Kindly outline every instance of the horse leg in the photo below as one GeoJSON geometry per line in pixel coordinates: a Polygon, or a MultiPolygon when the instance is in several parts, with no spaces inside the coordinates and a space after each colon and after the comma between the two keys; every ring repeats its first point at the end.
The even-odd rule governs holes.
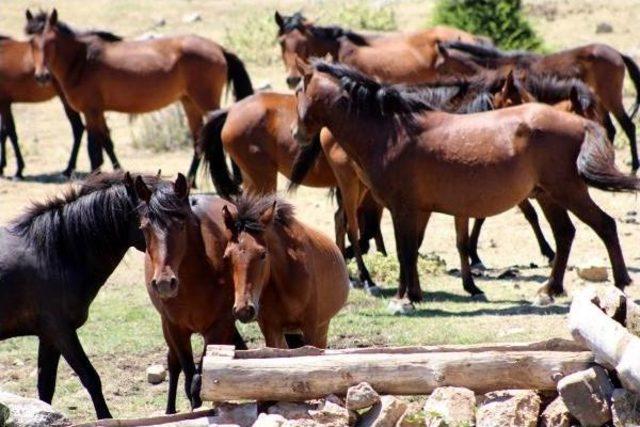
{"type": "Polygon", "coordinates": [[[485,218],[475,218],[474,223],[468,243],[468,249],[469,255],[471,262],[471,268],[485,269],[482,261],[479,257],[477,250],[479,238],[482,226],[485,222],[485,218]]]}
{"type": "Polygon", "coordinates": [[[37,384],[39,399],[47,403],[51,404],[55,390],[57,371],[61,354],[59,350],[46,339],[41,337],[39,340],[38,355],[38,382],[37,384]]]}
{"type": "Polygon", "coordinates": [[[616,130],[616,129],[611,119],[611,117],[608,111],[604,110],[601,114],[602,114],[602,123],[605,128],[607,132],[607,137],[612,144],[615,138],[616,130]]]}
{"type": "Polygon", "coordinates": [[[349,258],[346,253],[345,241],[346,231],[346,215],[344,209],[342,194],[339,187],[335,189],[335,196],[336,200],[337,208],[334,214],[334,222],[335,236],[336,244],[346,260],[349,258]]]}
{"type": "Polygon", "coordinates": [[[471,272],[471,268],[469,262],[469,245],[468,222],[468,218],[456,216],[455,219],[456,241],[457,249],[458,250],[461,264],[461,276],[463,280],[463,289],[473,297],[480,297],[484,295],[484,292],[475,285],[471,272]]]}
{"type": "MultiPolygon", "coordinates": [[[[170,350],[170,357],[173,351],[185,376],[185,384],[184,382],[185,393],[190,403],[193,404],[191,391],[193,378],[195,374],[196,370],[195,364],[193,360],[193,354],[191,346],[191,332],[183,329],[178,326],[163,319],[162,324],[163,334],[170,350]]],[[[173,401],[168,401],[167,410],[171,409],[175,409],[175,397],[179,372],[175,377],[175,383],[172,384],[170,375],[170,397],[173,401]],[[173,395],[171,397],[171,387],[174,387],[173,395]]],[[[168,361],[171,363],[171,356],[168,361]]]]}
{"type": "Polygon", "coordinates": [[[305,341],[310,345],[314,347],[322,349],[327,347],[327,340],[329,326],[329,322],[320,325],[315,322],[308,322],[310,324],[304,325],[302,329],[305,341]]]}
{"type": "Polygon", "coordinates": [[[169,382],[167,403],[166,410],[166,414],[176,414],[176,401],[178,382],[181,369],[180,362],[176,353],[170,345],[167,354],[167,359],[169,382]]]}
{"type": "Polygon", "coordinates": [[[563,287],[563,281],[570,252],[575,233],[575,229],[567,212],[566,209],[556,203],[547,194],[538,194],[537,199],[551,227],[556,245],[556,254],[552,262],[552,268],[550,277],[548,282],[536,292],[541,303],[547,303],[552,301],[554,296],[560,295],[564,292],[563,287]]]}
{"type": "Polygon", "coordinates": [[[383,208],[373,197],[368,189],[361,183],[361,201],[358,207],[358,211],[360,227],[360,245],[362,253],[367,253],[369,249],[369,240],[373,238],[376,244],[376,250],[386,256],[386,250],[380,227],[383,212],[383,208]]]}
{"type": "Polygon", "coordinates": [[[65,113],[72,127],[73,139],[73,143],[70,157],[66,168],[62,173],[65,177],[70,177],[76,168],[77,158],[81,142],[85,127],[84,126],[80,114],[71,108],[62,94],[59,94],[60,98],[64,108],[65,113]]]}
{"type": "Polygon", "coordinates": [[[267,324],[263,322],[260,322],[259,325],[261,331],[265,339],[265,343],[267,347],[284,349],[288,348],[285,336],[282,327],[276,324],[267,324]]]}
{"type": "Polygon", "coordinates": [[[7,165],[6,156],[6,141],[7,137],[6,126],[6,119],[5,108],[3,105],[0,109],[0,176],[4,176],[4,169],[7,165]]]}
{"type": "Polygon", "coordinates": [[[90,161],[90,167],[92,172],[99,170],[103,163],[102,143],[103,139],[101,125],[101,112],[96,113],[94,112],[85,112],[85,121],[86,125],[88,142],[87,144],[87,148],[90,161]]]}
{"type": "Polygon", "coordinates": [[[6,128],[8,136],[12,144],[13,149],[16,157],[17,167],[14,177],[16,179],[23,179],[23,175],[22,173],[25,165],[18,142],[18,138],[15,126],[13,115],[11,110],[9,106],[7,118],[7,126],[6,128]]]}
{"type": "Polygon", "coordinates": [[[400,269],[400,281],[397,293],[396,298],[402,299],[407,294],[411,302],[421,302],[423,297],[418,275],[417,266],[418,250],[423,239],[427,223],[430,216],[431,212],[426,213],[409,210],[402,206],[392,211],[392,217],[396,239],[396,244],[400,269]]]}
{"type": "Polygon", "coordinates": [[[121,166],[116,156],[113,142],[110,136],[110,131],[107,125],[106,120],[102,112],[99,117],[100,119],[100,125],[102,140],[102,147],[106,153],[110,160],[114,169],[117,170],[121,169],[121,166]]]}
{"type": "Polygon", "coordinates": [[[192,160],[187,177],[191,182],[195,189],[195,179],[201,158],[196,152],[196,146],[203,123],[203,117],[204,113],[189,97],[182,97],[181,101],[192,137],[194,145],[194,151],[192,160]]]}
{"type": "Polygon", "coordinates": [[[631,156],[632,158],[632,170],[633,172],[637,171],[640,166],[640,162],[638,158],[637,148],[636,143],[636,130],[635,125],[625,111],[624,108],[620,100],[620,105],[615,107],[613,113],[617,120],[620,124],[628,139],[629,139],[631,156]]]}
{"type": "Polygon", "coordinates": [[[524,199],[518,206],[533,230],[543,256],[545,256],[550,264],[552,263],[555,256],[554,252],[545,238],[544,234],[540,226],[537,214],[534,207],[528,199],[524,199]]]}
{"type": "MultiPolygon", "coordinates": [[[[98,419],[112,418],[103,395],[101,381],[98,374],[88,358],[78,338],[76,331],[67,327],[59,327],[51,333],[47,334],[51,341],[57,348],[70,366],[78,376],[81,382],[90,395],[92,399],[96,413],[98,419]]],[[[49,327],[52,326],[50,322],[49,327]]]]}

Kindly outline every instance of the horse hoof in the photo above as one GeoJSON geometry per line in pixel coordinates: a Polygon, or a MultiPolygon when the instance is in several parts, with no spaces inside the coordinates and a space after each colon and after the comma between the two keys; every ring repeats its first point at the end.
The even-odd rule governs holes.
{"type": "Polygon", "coordinates": [[[391,299],[389,303],[387,309],[390,314],[395,315],[409,315],[415,311],[415,307],[413,303],[406,300],[391,299]]]}
{"type": "Polygon", "coordinates": [[[355,279],[351,279],[349,280],[350,288],[353,289],[360,289],[364,288],[364,284],[359,280],[355,279]]]}
{"type": "Polygon", "coordinates": [[[534,299],[533,304],[535,306],[540,306],[538,307],[546,306],[554,303],[554,298],[550,295],[543,293],[538,293],[534,299]]]}
{"type": "Polygon", "coordinates": [[[25,178],[21,175],[23,174],[17,174],[12,177],[12,181],[23,181],[24,179],[25,178]]]}
{"type": "Polygon", "coordinates": [[[481,293],[476,293],[471,295],[471,299],[472,301],[481,302],[488,302],[488,300],[484,292],[479,292],[481,293]]]}
{"type": "Polygon", "coordinates": [[[479,262],[478,262],[471,264],[470,269],[471,267],[471,270],[485,271],[487,269],[481,261],[479,262]]]}
{"type": "Polygon", "coordinates": [[[374,297],[378,297],[382,295],[382,291],[381,288],[376,285],[371,285],[367,287],[366,286],[365,291],[366,293],[374,297]]]}

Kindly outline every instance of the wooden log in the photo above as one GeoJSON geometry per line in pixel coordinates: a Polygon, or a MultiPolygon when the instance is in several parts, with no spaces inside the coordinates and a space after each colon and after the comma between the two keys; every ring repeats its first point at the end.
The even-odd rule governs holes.
{"type": "MultiPolygon", "coordinates": [[[[626,297],[619,291],[611,288],[612,295],[604,297],[597,292],[589,289],[575,296],[571,305],[569,316],[569,328],[574,338],[591,349],[598,363],[602,364],[607,368],[616,370],[619,378],[625,388],[636,393],[640,393],[640,338],[628,332],[626,328],[611,318],[596,304],[605,301],[620,300],[620,305],[624,307],[626,303],[626,297]]],[[[606,308],[606,311],[619,311],[606,308]]]]}
{"type": "Polygon", "coordinates": [[[292,357],[241,359],[226,357],[205,356],[203,363],[202,386],[201,396],[203,400],[215,401],[245,399],[299,401],[323,397],[330,394],[346,394],[348,387],[366,381],[379,393],[398,395],[430,394],[436,387],[447,386],[465,387],[479,393],[511,388],[555,390],[558,380],[564,376],[587,368],[594,361],[591,352],[557,351],[462,351],[456,352],[390,353],[332,354],[292,357]]]}
{"type": "Polygon", "coordinates": [[[214,409],[199,408],[192,412],[167,415],[162,415],[144,418],[126,419],[105,419],[97,421],[79,424],[76,424],[72,427],[132,427],[155,426],[165,424],[175,425],[177,423],[188,420],[195,420],[201,418],[206,418],[214,419],[216,413],[214,409]]]}
{"type": "Polygon", "coordinates": [[[411,346],[397,347],[374,347],[339,349],[320,349],[309,346],[293,349],[262,348],[246,350],[235,350],[233,346],[211,345],[207,347],[207,355],[212,356],[229,355],[237,359],[254,359],[279,357],[283,358],[292,357],[327,355],[370,354],[374,353],[395,354],[431,353],[438,352],[473,352],[496,351],[588,351],[584,345],[572,340],[560,338],[553,338],[548,340],[520,343],[502,343],[459,345],[411,346]]]}

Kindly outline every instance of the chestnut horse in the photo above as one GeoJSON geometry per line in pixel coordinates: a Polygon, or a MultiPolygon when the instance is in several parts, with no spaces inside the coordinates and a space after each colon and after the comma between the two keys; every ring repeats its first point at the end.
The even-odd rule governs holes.
{"type": "Polygon", "coordinates": [[[637,191],[640,187],[640,181],[615,169],[613,149],[600,125],[576,115],[558,111],[544,104],[530,104],[477,114],[455,115],[437,111],[422,98],[420,92],[400,86],[383,85],[344,65],[315,61],[312,66],[298,63],[305,82],[296,93],[298,104],[298,124],[295,132],[302,144],[307,143],[323,127],[327,127],[361,170],[363,179],[376,198],[390,210],[394,225],[400,269],[399,299],[408,294],[410,301],[422,301],[422,296],[417,269],[417,255],[431,211],[454,215],[464,289],[475,288],[468,260],[468,218],[483,218],[501,213],[535,193],[552,228],[557,248],[550,279],[537,293],[546,302],[563,292],[563,278],[575,230],[568,215],[567,209],[592,228],[604,242],[610,256],[616,287],[623,288],[631,282],[617,237],[615,221],[598,207],[589,196],[588,185],[610,191],[637,191]]]}
{"type": "Polygon", "coordinates": [[[440,26],[416,32],[368,35],[364,35],[335,26],[326,27],[315,25],[309,21],[299,12],[286,17],[276,11],[275,18],[278,29],[278,40],[281,48],[282,56],[288,74],[286,81],[290,88],[295,88],[300,80],[300,75],[295,64],[296,58],[306,61],[313,57],[324,57],[329,54],[333,60],[348,64],[370,75],[390,83],[418,83],[435,81],[436,76],[435,65],[438,53],[436,43],[439,41],[454,40],[485,44],[490,43],[486,38],[476,36],[455,28],[440,26]]]}
{"type": "MultiPolygon", "coordinates": [[[[332,153],[331,159],[316,151],[308,163],[301,157],[302,151],[291,134],[291,127],[296,123],[296,105],[294,95],[261,92],[248,97],[226,109],[216,111],[209,116],[203,127],[198,145],[199,150],[204,153],[205,162],[210,165],[209,169],[218,194],[226,198],[240,193],[240,188],[230,175],[225,160],[225,150],[242,171],[244,187],[249,193],[268,194],[276,191],[278,173],[305,186],[320,188],[337,187],[336,177],[339,172],[342,179],[346,176],[355,181],[358,179],[348,159],[338,153],[332,153]],[[299,181],[293,166],[296,161],[305,168],[305,178],[299,181]]],[[[367,252],[369,238],[375,238],[377,249],[386,254],[380,228],[382,207],[369,196],[363,195],[346,218],[346,231],[351,243],[358,267],[360,281],[368,291],[376,293],[375,285],[362,259],[362,251],[367,252]],[[356,222],[350,214],[359,216],[360,220],[356,222]],[[357,229],[358,223],[362,225],[362,233],[357,229]],[[354,239],[360,240],[354,245],[354,239]]],[[[339,208],[335,215],[336,227],[336,240],[340,249],[345,253],[344,237],[345,231],[344,217],[346,213],[342,207],[342,200],[346,200],[341,185],[338,200],[339,208]]]]}
{"type": "MultiPolygon", "coordinates": [[[[60,356],[64,357],[90,395],[98,418],[112,418],[103,395],[100,377],[88,358],[76,332],[88,319],[90,305],[131,246],[144,252],[145,243],[134,208],[138,203],[132,181],[124,179],[123,173],[92,175],[77,186],[71,187],[62,194],[43,203],[35,203],[22,215],[5,228],[0,228],[0,340],[19,336],[34,335],[38,337],[37,378],[38,397],[50,404],[54,394],[60,356]]],[[[156,177],[143,177],[149,186],[155,185],[156,177]]]]}
{"type": "Polygon", "coordinates": [[[140,226],[146,242],[145,278],[150,299],[161,316],[163,334],[168,347],[169,390],[166,413],[176,413],[176,393],[180,371],[185,373],[185,392],[193,408],[200,406],[199,390],[200,379],[193,360],[191,337],[194,332],[204,337],[205,350],[208,344],[234,344],[239,348],[246,348],[243,339],[236,330],[231,309],[233,305],[233,292],[230,279],[221,260],[227,243],[222,208],[227,205],[222,199],[205,196],[189,197],[189,187],[184,176],[180,174],[174,183],[162,181],[150,189],[140,177],[136,178],[135,187],[139,201],[140,226]]]}
{"type": "MultiPolygon", "coordinates": [[[[635,62],[628,56],[605,44],[591,44],[547,55],[543,55],[527,52],[503,52],[493,47],[481,46],[456,41],[443,43],[440,47],[440,61],[437,67],[440,72],[458,75],[462,73],[476,73],[478,66],[488,68],[513,67],[539,74],[548,74],[563,78],[576,78],[585,82],[593,91],[599,99],[605,112],[611,112],[620,124],[629,140],[632,159],[632,168],[635,172],[640,166],[637,152],[635,126],[632,120],[640,104],[640,70],[635,62]],[[629,115],[625,110],[622,100],[625,67],[636,89],[636,101],[629,115]],[[451,54],[457,51],[465,55],[451,54]]],[[[606,113],[603,118],[607,129],[609,139],[613,140],[615,129],[606,113]]]]}
{"type": "MultiPolygon", "coordinates": [[[[33,50],[37,78],[43,82],[54,76],[71,106],[84,114],[89,138],[106,147],[113,146],[104,116],[105,110],[132,113],[145,113],[162,108],[180,99],[185,111],[195,144],[199,134],[205,112],[219,108],[222,91],[228,80],[233,84],[236,99],[240,99],[253,93],[252,86],[244,65],[239,58],[212,41],[196,36],[167,37],[142,41],[126,41],[111,43],[83,40],[73,30],[59,22],[55,8],[45,19],[44,25],[28,26],[26,31],[33,36],[33,50]]],[[[200,158],[194,153],[188,177],[194,179],[200,158]]],[[[102,164],[101,151],[91,158],[92,169],[98,168],[102,164]]]]}
{"type": "MultiPolygon", "coordinates": [[[[56,87],[55,82],[51,82],[43,85],[37,83],[34,77],[35,68],[30,41],[18,41],[6,36],[0,36],[0,176],[2,176],[6,162],[6,150],[5,145],[8,137],[11,141],[16,158],[17,166],[15,177],[20,179],[25,165],[19,146],[18,139],[11,107],[11,103],[33,103],[47,101],[59,95],[64,108],[65,113],[72,127],[73,141],[71,155],[66,168],[62,173],[69,178],[75,169],[78,152],[84,128],[80,115],[69,106],[64,97],[56,87]]],[[[107,42],[121,40],[118,36],[102,31],[90,31],[82,33],[82,37],[89,39],[99,38],[107,42]]],[[[27,18],[31,20],[36,19],[27,10],[27,18]]]]}
{"type": "Polygon", "coordinates": [[[284,333],[301,330],[305,344],[325,349],[327,343],[327,335],[330,321],[346,303],[349,290],[349,279],[347,269],[338,247],[325,236],[300,222],[294,216],[292,206],[272,195],[262,196],[249,195],[235,199],[236,209],[231,209],[225,205],[222,209],[227,234],[229,238],[224,257],[232,273],[235,292],[233,311],[234,317],[244,323],[257,320],[268,347],[288,348],[284,333]]]}

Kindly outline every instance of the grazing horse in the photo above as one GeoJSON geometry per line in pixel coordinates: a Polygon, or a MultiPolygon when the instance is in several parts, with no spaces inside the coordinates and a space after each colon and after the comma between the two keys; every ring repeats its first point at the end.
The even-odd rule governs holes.
{"type": "Polygon", "coordinates": [[[166,413],[176,413],[176,395],[179,375],[181,371],[185,373],[185,392],[193,408],[202,405],[199,397],[200,377],[194,363],[191,342],[191,334],[201,334],[204,338],[205,349],[208,344],[233,344],[242,349],[246,348],[243,339],[236,330],[232,313],[233,299],[233,289],[222,259],[227,240],[221,209],[227,204],[222,199],[206,196],[189,197],[189,187],[184,176],[180,174],[174,183],[162,181],[150,189],[141,177],[136,178],[135,187],[139,201],[140,226],[146,242],[145,278],[150,299],[161,316],[163,334],[168,347],[169,390],[166,413]]]}
{"type": "MultiPolygon", "coordinates": [[[[33,103],[47,101],[59,95],[64,108],[65,113],[71,125],[73,134],[73,144],[70,158],[66,168],[62,173],[69,178],[74,170],[84,128],[80,115],[69,106],[64,97],[56,87],[55,82],[48,83],[43,85],[38,84],[34,78],[35,68],[30,41],[18,41],[6,36],[0,36],[0,176],[2,176],[6,165],[6,150],[5,145],[8,137],[11,141],[17,164],[15,175],[18,179],[22,178],[22,172],[25,165],[19,146],[18,139],[11,107],[11,103],[33,103]]],[[[88,39],[97,37],[106,41],[112,41],[119,38],[113,34],[100,31],[89,31],[81,35],[88,39]]],[[[26,15],[30,20],[35,19],[28,10],[26,15]]]]}
{"type": "Polygon", "coordinates": [[[364,181],[376,198],[390,210],[394,225],[400,268],[400,283],[397,296],[401,298],[407,294],[411,301],[423,300],[417,269],[417,255],[431,211],[455,216],[458,247],[464,288],[473,292],[475,287],[468,262],[468,218],[483,218],[501,213],[535,193],[552,228],[557,250],[549,281],[537,292],[541,300],[547,301],[563,292],[563,278],[575,230],[568,215],[567,209],[592,228],[604,242],[610,256],[616,287],[623,288],[631,282],[618,240],[615,221],[598,207],[589,196],[588,185],[610,191],[635,191],[640,189],[640,181],[615,169],[613,149],[601,126],[589,120],[539,104],[529,104],[477,114],[455,115],[437,111],[421,96],[421,92],[400,86],[383,85],[344,65],[315,61],[312,66],[298,63],[305,80],[296,93],[298,104],[298,125],[294,131],[301,144],[307,144],[322,127],[327,127],[352,159],[359,165],[364,181]]]}
{"type": "MultiPolygon", "coordinates": [[[[443,43],[439,49],[441,54],[437,68],[441,73],[466,74],[475,73],[479,67],[490,68],[512,67],[542,75],[547,74],[563,78],[574,78],[582,80],[590,87],[599,99],[605,112],[611,112],[620,124],[629,140],[632,159],[632,168],[635,172],[640,166],[637,152],[635,126],[632,120],[640,104],[640,68],[631,58],[605,44],[591,44],[547,55],[543,55],[527,52],[503,52],[493,47],[481,46],[456,41],[443,43]],[[622,98],[625,67],[637,91],[635,104],[630,114],[625,111],[622,98]],[[464,54],[455,55],[456,51],[464,54]]],[[[609,117],[607,113],[603,116],[609,139],[613,140],[616,131],[609,117]]]]}
{"type": "Polygon", "coordinates": [[[295,88],[300,80],[296,65],[296,59],[307,61],[314,57],[331,56],[333,60],[348,64],[370,75],[390,83],[419,83],[435,81],[435,65],[438,58],[437,41],[460,40],[470,43],[490,43],[487,39],[479,37],[455,28],[441,26],[410,33],[394,33],[386,35],[364,35],[336,26],[318,26],[310,22],[299,12],[286,17],[276,11],[275,18],[278,29],[278,40],[281,48],[282,56],[288,74],[286,81],[290,88],[295,88]]]}
{"type": "MultiPolygon", "coordinates": [[[[67,26],[58,21],[56,9],[46,16],[43,25],[27,26],[27,32],[33,35],[33,49],[37,80],[48,81],[53,74],[70,105],[84,114],[89,139],[113,151],[113,146],[104,116],[105,110],[132,113],[144,113],[159,109],[179,100],[184,107],[191,133],[195,142],[199,134],[205,112],[219,108],[222,91],[227,81],[232,82],[236,98],[240,99],[253,93],[252,86],[244,65],[239,58],[212,41],[196,36],[167,37],[142,41],[127,41],[104,43],[98,40],[88,41],[81,38],[67,26]]],[[[189,172],[189,179],[194,178],[200,160],[195,151],[189,172]]],[[[100,150],[91,159],[92,169],[98,168],[102,162],[100,150]]]]}
{"type": "Polygon", "coordinates": [[[231,209],[225,205],[222,211],[229,239],[224,255],[232,274],[235,291],[233,310],[234,317],[244,323],[257,320],[268,347],[287,348],[285,332],[302,331],[304,343],[320,348],[326,348],[329,323],[345,304],[349,290],[349,279],[346,266],[337,246],[325,236],[300,222],[294,216],[292,206],[272,196],[245,196],[235,199],[236,209],[231,209]]]}
{"type": "MultiPolygon", "coordinates": [[[[320,188],[336,187],[338,174],[341,179],[350,178],[353,182],[358,179],[349,161],[344,161],[344,152],[337,146],[337,151],[326,157],[316,151],[308,163],[301,156],[302,151],[290,132],[296,121],[296,103],[293,95],[262,92],[252,95],[226,109],[216,111],[209,116],[202,129],[198,148],[204,155],[205,163],[210,165],[209,170],[218,194],[227,198],[240,193],[240,188],[231,178],[224,156],[225,150],[242,171],[244,187],[249,193],[268,194],[276,191],[278,173],[305,186],[320,188]],[[297,171],[293,168],[293,164],[304,164],[305,177],[301,180],[296,177],[297,171]]],[[[360,218],[357,223],[350,215],[346,216],[346,231],[351,243],[359,271],[359,277],[365,288],[373,287],[374,283],[362,259],[362,253],[367,251],[369,238],[375,238],[377,249],[386,253],[380,229],[382,207],[374,201],[367,191],[354,207],[352,212],[360,218]],[[358,228],[358,223],[363,226],[360,234],[358,228]],[[354,245],[354,239],[360,240],[354,245]]],[[[344,218],[345,214],[342,203],[346,198],[342,192],[344,186],[340,186],[338,201],[339,207],[335,215],[336,227],[336,240],[341,250],[345,252],[344,238],[345,230],[344,218]]],[[[324,138],[331,138],[329,133],[324,138]]]]}
{"type": "MultiPolygon", "coordinates": [[[[140,231],[136,208],[137,202],[131,180],[127,183],[122,173],[95,175],[60,196],[43,203],[36,203],[23,215],[6,228],[0,228],[0,340],[25,335],[35,335],[39,337],[38,358],[38,396],[42,400],[50,404],[54,394],[59,358],[63,356],[90,394],[99,419],[112,417],[103,396],[100,378],[84,351],[75,331],[87,321],[91,302],[131,246],[143,251],[145,246],[144,237],[140,231]]],[[[155,177],[144,177],[148,185],[154,185],[155,177]]]]}

